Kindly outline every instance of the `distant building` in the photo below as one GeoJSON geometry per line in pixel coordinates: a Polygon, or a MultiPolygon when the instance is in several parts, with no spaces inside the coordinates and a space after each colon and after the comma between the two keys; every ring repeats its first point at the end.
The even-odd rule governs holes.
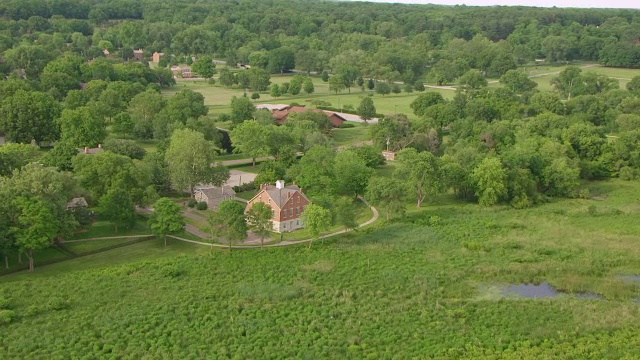
{"type": "Polygon", "coordinates": [[[152,55],[152,62],[156,64],[158,64],[163,56],[164,56],[164,53],[154,52],[152,55]]]}
{"type": "Polygon", "coordinates": [[[392,151],[386,150],[381,152],[384,158],[388,161],[395,161],[397,158],[397,153],[392,151]]]}
{"type": "Polygon", "coordinates": [[[101,144],[98,144],[98,147],[94,148],[92,148],[86,147],[77,149],[78,153],[82,153],[90,155],[93,155],[103,150],[101,144]]]}
{"type": "Polygon", "coordinates": [[[223,186],[221,187],[197,188],[194,192],[194,197],[196,201],[201,202],[206,202],[208,209],[212,210],[216,210],[222,201],[229,200],[234,200],[236,193],[230,186],[223,186]]]}
{"type": "Polygon", "coordinates": [[[79,209],[85,209],[88,207],[88,203],[84,197],[77,197],[79,198],[74,198],[70,201],[68,202],[66,206],[66,210],[71,211],[75,211],[79,209]]]}
{"type": "Polygon", "coordinates": [[[193,76],[192,69],[188,66],[184,66],[182,67],[175,65],[170,68],[175,78],[192,78],[193,76]]]}
{"type": "Polygon", "coordinates": [[[311,203],[308,199],[297,185],[289,185],[285,186],[284,180],[278,180],[275,185],[266,184],[262,184],[259,191],[248,203],[245,212],[248,212],[256,203],[261,202],[267,204],[272,210],[272,218],[273,230],[280,233],[299,229],[304,227],[301,217],[306,208],[311,203]]]}
{"type": "Polygon", "coordinates": [[[142,49],[138,49],[133,51],[133,60],[140,61],[144,60],[144,52],[142,49]]]}

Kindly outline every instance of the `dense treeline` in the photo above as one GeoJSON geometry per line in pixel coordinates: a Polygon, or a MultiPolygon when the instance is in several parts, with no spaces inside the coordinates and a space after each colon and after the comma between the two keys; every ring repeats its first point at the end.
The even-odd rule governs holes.
{"type": "Polygon", "coordinates": [[[11,19],[0,24],[0,50],[6,50],[22,42],[33,43],[62,52],[70,41],[73,48],[88,55],[100,56],[103,49],[124,49],[123,58],[135,48],[143,48],[149,53],[156,51],[181,55],[214,54],[233,63],[240,62],[277,72],[295,67],[307,71],[337,70],[356,63],[362,75],[391,80],[414,81],[420,79],[431,66],[435,70],[431,77],[438,82],[447,82],[461,75],[470,68],[477,68],[493,76],[500,76],[516,65],[542,56],[555,63],[580,59],[601,62],[607,66],[640,67],[636,42],[640,37],[639,11],[626,10],[547,9],[520,7],[489,7],[485,8],[349,3],[298,1],[218,1],[214,2],[112,1],[30,1],[12,1],[0,6],[0,12],[11,19]]]}

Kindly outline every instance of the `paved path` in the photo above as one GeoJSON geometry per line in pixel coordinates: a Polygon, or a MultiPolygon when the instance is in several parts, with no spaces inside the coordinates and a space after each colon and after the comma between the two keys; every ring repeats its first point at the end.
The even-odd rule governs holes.
{"type": "MultiPolygon", "coordinates": [[[[229,245],[202,242],[169,235],[168,237],[181,241],[205,246],[221,248],[229,248],[229,245]]],[[[278,247],[294,245],[312,242],[312,241],[316,239],[310,238],[311,239],[285,241],[273,244],[265,244],[264,247],[278,247]]],[[[359,196],[357,197],[368,206],[369,206],[373,213],[373,215],[371,219],[359,225],[359,228],[370,225],[379,218],[379,213],[377,209],[369,204],[363,197],[359,196]]],[[[258,238],[258,242],[252,241],[250,245],[232,245],[231,248],[236,249],[250,249],[261,248],[258,238]]],[[[323,239],[332,237],[346,233],[350,230],[341,230],[326,235],[320,236],[319,239],[323,239]]],[[[197,217],[199,215],[191,214],[197,217]]]]}

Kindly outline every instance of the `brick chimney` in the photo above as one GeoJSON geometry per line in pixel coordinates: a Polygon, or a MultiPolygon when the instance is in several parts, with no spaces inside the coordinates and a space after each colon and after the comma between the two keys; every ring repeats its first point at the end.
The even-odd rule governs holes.
{"type": "Polygon", "coordinates": [[[285,186],[285,184],[284,180],[277,180],[276,183],[276,188],[279,189],[283,189],[285,186]]]}

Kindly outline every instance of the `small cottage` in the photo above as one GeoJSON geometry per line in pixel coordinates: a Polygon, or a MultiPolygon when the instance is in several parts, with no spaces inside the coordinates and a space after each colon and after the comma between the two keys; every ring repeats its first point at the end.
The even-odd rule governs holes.
{"type": "Polygon", "coordinates": [[[260,191],[248,202],[245,213],[249,211],[256,203],[261,202],[267,204],[272,210],[273,214],[272,218],[273,230],[278,233],[296,230],[304,227],[301,217],[308,204],[310,204],[309,200],[297,185],[289,185],[285,186],[284,180],[278,180],[275,185],[267,184],[260,185],[260,191]]]}
{"type": "Polygon", "coordinates": [[[223,186],[221,187],[197,188],[194,193],[194,197],[196,201],[201,202],[207,203],[207,208],[211,210],[216,210],[222,201],[229,200],[234,200],[236,193],[230,186],[223,186]]]}

